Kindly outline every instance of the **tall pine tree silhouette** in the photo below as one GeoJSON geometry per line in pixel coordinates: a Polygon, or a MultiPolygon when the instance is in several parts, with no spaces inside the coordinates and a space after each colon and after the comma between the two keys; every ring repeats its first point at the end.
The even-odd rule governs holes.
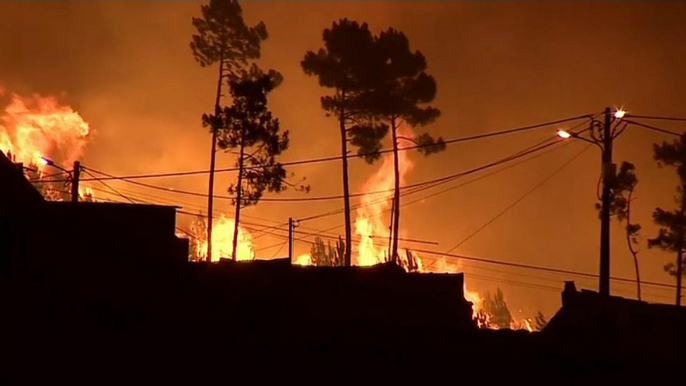
{"type": "Polygon", "coordinates": [[[333,89],[334,94],[321,97],[321,104],[328,117],[332,115],[337,118],[341,145],[342,166],[345,219],[345,265],[350,267],[352,238],[350,204],[350,193],[348,173],[348,142],[359,148],[358,152],[371,162],[380,156],[374,152],[380,148],[379,140],[387,134],[387,127],[383,125],[376,125],[369,119],[370,115],[360,96],[370,91],[377,79],[380,62],[373,37],[366,23],[361,24],[347,19],[342,19],[323,31],[324,47],[316,51],[308,51],[300,64],[306,74],[318,77],[320,86],[333,89]]]}
{"type": "MultiPolygon", "coordinates": [[[[220,103],[224,83],[228,80],[235,80],[239,74],[240,70],[245,69],[249,62],[260,57],[261,42],[268,37],[265,25],[261,22],[253,27],[247,26],[242,15],[242,8],[237,0],[210,0],[208,4],[201,6],[202,18],[192,18],[192,23],[197,32],[192,38],[190,46],[196,61],[204,68],[218,63],[218,71],[214,110],[216,115],[220,114],[220,103]]],[[[212,138],[208,197],[208,219],[207,234],[208,248],[206,260],[211,262],[212,239],[214,179],[218,127],[209,126],[212,138]]]]}
{"type": "Polygon", "coordinates": [[[231,256],[233,260],[238,260],[236,255],[241,208],[257,204],[265,191],[280,192],[287,188],[286,171],[275,158],[289,147],[288,131],[281,132],[279,120],[273,117],[267,106],[267,96],[282,80],[281,75],[274,71],[265,74],[254,64],[250,71],[246,71],[237,79],[230,81],[230,89],[233,105],[221,109],[219,115],[204,115],[203,120],[205,126],[218,128],[218,144],[221,149],[228,151],[237,150],[238,157],[236,163],[238,169],[237,182],[229,187],[229,193],[234,195],[235,215],[233,242],[231,256]]]}
{"type": "Polygon", "coordinates": [[[435,139],[427,132],[414,137],[400,136],[398,131],[403,121],[413,127],[424,126],[436,120],[440,115],[439,109],[426,105],[434,100],[437,89],[436,80],[426,73],[427,63],[423,53],[410,50],[409,39],[400,31],[390,28],[375,39],[375,61],[380,67],[374,67],[374,88],[362,96],[360,103],[370,110],[375,121],[381,122],[390,128],[394,161],[394,193],[391,250],[390,255],[391,260],[397,262],[398,258],[398,247],[400,210],[399,140],[404,140],[420,146],[418,149],[424,156],[446,149],[442,138],[435,139]]]}

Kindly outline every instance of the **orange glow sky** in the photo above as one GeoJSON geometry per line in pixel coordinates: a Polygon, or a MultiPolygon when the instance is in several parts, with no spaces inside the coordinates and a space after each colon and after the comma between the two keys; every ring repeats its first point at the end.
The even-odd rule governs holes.
{"type": "MultiPolygon", "coordinates": [[[[435,106],[442,110],[442,117],[428,129],[448,139],[527,125],[624,106],[632,113],[686,117],[683,92],[686,88],[685,3],[539,2],[294,2],[243,2],[245,18],[252,23],[265,21],[271,38],[263,45],[261,66],[281,71],[286,81],[270,98],[271,109],[291,133],[291,146],[282,161],[335,155],[340,148],[336,122],[320,109],[319,98],[326,91],[302,72],[299,64],[306,51],[321,47],[321,31],[342,16],[369,23],[374,33],[392,26],[407,33],[413,48],[423,51],[439,86],[435,106]]],[[[77,110],[96,130],[82,164],[119,175],[208,168],[210,137],[200,125],[200,115],[212,109],[215,70],[201,68],[190,55],[191,17],[199,15],[200,2],[176,2],[0,3],[0,84],[13,93],[65,94],[62,100],[77,110]]],[[[594,273],[598,270],[599,223],[594,206],[600,163],[598,149],[589,149],[559,174],[454,252],[466,255],[594,273]]],[[[434,241],[440,245],[419,247],[444,252],[497,214],[586,146],[580,141],[507,171],[404,208],[400,225],[411,238],[434,241]]],[[[670,170],[658,169],[652,158],[652,143],[670,138],[632,126],[615,143],[615,162],[634,161],[639,179],[634,210],[635,220],[644,226],[641,259],[642,279],[672,283],[661,268],[673,255],[645,248],[645,239],[657,234],[650,217],[655,206],[672,208],[676,175],[670,170]]],[[[538,309],[549,315],[558,308],[563,280],[575,280],[580,287],[596,289],[596,280],[470,262],[464,262],[469,288],[483,292],[502,288],[515,316],[531,317],[538,309]]],[[[563,126],[449,146],[446,152],[427,158],[412,153],[416,165],[406,182],[411,184],[447,175],[498,159],[551,136],[563,126]]],[[[245,211],[247,221],[264,224],[315,215],[342,207],[342,200],[300,204],[262,203],[245,211]]],[[[340,166],[333,162],[292,167],[291,171],[306,178],[312,189],[310,197],[341,194],[340,166]]],[[[613,220],[612,275],[633,278],[633,264],[619,224],[613,220]]],[[[114,181],[116,187],[175,200],[190,211],[205,205],[205,199],[166,194],[114,181]]],[[[206,193],[206,176],[145,181],[206,193]]],[[[351,161],[352,189],[356,192],[378,165],[368,166],[361,160],[351,161]]],[[[648,301],[673,302],[673,291],[645,286],[644,293],[648,301]]],[[[302,224],[322,230],[343,223],[342,214],[302,224]]],[[[634,297],[634,284],[612,283],[614,294],[634,297]]],[[[223,193],[233,175],[223,174],[218,181],[216,193],[223,193]]],[[[256,248],[284,241],[268,236],[257,239],[256,248]]],[[[232,167],[234,160],[230,155],[218,155],[219,167],[232,167]]],[[[681,132],[686,125],[656,123],[661,127],[681,132]]],[[[258,257],[271,257],[279,247],[257,252],[258,257]]],[[[309,250],[309,243],[296,243],[296,254],[309,250]]],[[[219,201],[219,209],[232,214],[230,203],[219,201]]],[[[299,193],[285,192],[282,197],[296,197],[299,193]]],[[[459,180],[436,190],[464,182],[459,180]]],[[[285,246],[278,255],[286,256],[285,246]]]]}

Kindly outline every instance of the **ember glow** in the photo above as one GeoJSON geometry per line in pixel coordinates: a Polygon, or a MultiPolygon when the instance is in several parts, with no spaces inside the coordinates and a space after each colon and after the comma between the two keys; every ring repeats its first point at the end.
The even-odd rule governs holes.
{"type": "MultiPolygon", "coordinates": [[[[233,242],[234,226],[235,222],[232,218],[228,218],[222,214],[219,218],[214,219],[213,223],[212,242],[212,262],[217,262],[222,258],[231,258],[231,254],[233,242]]],[[[205,217],[199,217],[190,225],[192,250],[192,254],[191,259],[195,261],[203,261],[206,259],[208,246],[207,239],[207,223],[205,217]]],[[[255,256],[253,249],[252,236],[247,230],[239,226],[237,250],[236,252],[238,261],[245,261],[254,260],[255,256]]],[[[180,235],[182,238],[186,235],[180,235]]]]}

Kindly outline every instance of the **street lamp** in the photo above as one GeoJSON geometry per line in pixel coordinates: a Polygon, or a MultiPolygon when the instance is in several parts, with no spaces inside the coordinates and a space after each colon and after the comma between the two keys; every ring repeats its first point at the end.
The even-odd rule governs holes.
{"type": "Polygon", "coordinates": [[[612,141],[621,131],[614,133],[611,128],[612,122],[616,119],[620,120],[625,116],[626,112],[622,109],[617,109],[613,115],[611,110],[608,106],[604,112],[604,123],[593,119],[591,122],[590,133],[592,139],[582,137],[577,133],[572,133],[562,130],[558,130],[557,135],[561,138],[565,139],[572,138],[579,139],[596,145],[602,150],[602,180],[603,186],[602,195],[601,218],[600,263],[600,274],[599,291],[601,295],[610,296],[610,208],[612,197],[611,189],[616,173],[616,165],[612,163],[612,141]]]}
{"type": "Polygon", "coordinates": [[[70,176],[71,176],[71,172],[56,164],[51,160],[47,157],[41,156],[38,160],[42,165],[55,167],[56,168],[66,173],[70,176]]]}
{"type": "Polygon", "coordinates": [[[564,130],[558,130],[557,134],[559,138],[567,139],[571,137],[572,137],[572,133],[568,132],[564,130]]]}
{"type": "Polygon", "coordinates": [[[81,168],[79,161],[74,161],[74,167],[73,171],[69,171],[58,165],[48,158],[41,156],[39,158],[39,162],[44,165],[54,167],[66,173],[67,173],[68,177],[71,182],[71,202],[78,202],[79,192],[79,180],[81,168]]]}

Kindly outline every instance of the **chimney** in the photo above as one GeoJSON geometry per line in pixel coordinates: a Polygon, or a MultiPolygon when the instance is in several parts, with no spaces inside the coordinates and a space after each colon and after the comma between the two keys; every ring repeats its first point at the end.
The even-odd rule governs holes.
{"type": "Polygon", "coordinates": [[[574,281],[565,281],[565,284],[564,289],[562,293],[562,306],[569,305],[571,304],[573,297],[577,294],[577,290],[574,281]]]}

